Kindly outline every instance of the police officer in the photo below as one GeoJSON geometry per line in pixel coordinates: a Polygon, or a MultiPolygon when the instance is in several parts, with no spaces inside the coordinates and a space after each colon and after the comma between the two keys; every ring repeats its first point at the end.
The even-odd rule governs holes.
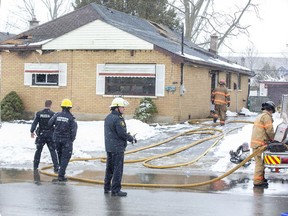
{"type": "MultiPolygon", "coordinates": [[[[268,101],[262,104],[262,113],[256,117],[253,128],[252,133],[251,139],[250,146],[253,150],[253,154],[259,147],[266,146],[267,146],[268,142],[274,140],[275,132],[274,134],[273,121],[272,114],[275,113],[275,106],[274,102],[270,101],[268,101]]],[[[265,179],[264,164],[262,157],[262,153],[254,156],[255,161],[254,180],[254,187],[260,187],[265,188],[268,186],[267,179],[265,179]]]]}
{"type": "Polygon", "coordinates": [[[228,90],[225,86],[226,84],[225,80],[220,80],[219,85],[219,86],[212,91],[211,97],[211,101],[215,106],[215,113],[213,117],[213,121],[215,124],[219,116],[220,118],[220,124],[221,126],[225,125],[225,122],[227,107],[231,106],[230,105],[230,93],[229,95],[228,90]]]}
{"type": "Polygon", "coordinates": [[[71,113],[70,110],[72,107],[72,102],[68,99],[64,99],[61,103],[62,111],[55,114],[48,122],[49,126],[54,126],[54,128],[53,139],[56,145],[56,149],[58,154],[59,162],[60,167],[58,173],[58,181],[67,181],[67,178],[65,178],[66,169],[68,165],[70,159],[72,155],[73,147],[73,141],[75,140],[77,132],[77,123],[74,117],[71,113]]]}
{"type": "Polygon", "coordinates": [[[50,110],[50,109],[52,105],[52,101],[50,100],[46,100],[45,103],[45,108],[42,110],[36,113],[34,120],[31,126],[30,133],[31,131],[31,138],[35,138],[35,133],[34,133],[37,126],[38,125],[36,132],[37,137],[35,141],[36,147],[36,149],[34,157],[33,166],[34,170],[37,170],[39,165],[42,151],[45,144],[47,144],[47,146],[50,152],[54,167],[54,172],[57,173],[58,171],[58,162],[57,155],[55,149],[56,148],[55,143],[54,143],[52,138],[53,134],[53,127],[50,127],[48,124],[49,119],[54,115],[54,112],[50,110]]]}
{"type": "Polygon", "coordinates": [[[127,145],[127,141],[132,142],[137,142],[137,140],[127,132],[126,124],[123,116],[125,108],[129,103],[122,98],[115,98],[112,102],[110,106],[111,113],[105,118],[104,125],[105,144],[105,148],[107,155],[106,166],[106,170],[104,184],[104,193],[107,194],[111,191],[113,196],[127,196],[126,192],[121,191],[121,184],[123,172],[124,156],[124,152],[127,145]]]}

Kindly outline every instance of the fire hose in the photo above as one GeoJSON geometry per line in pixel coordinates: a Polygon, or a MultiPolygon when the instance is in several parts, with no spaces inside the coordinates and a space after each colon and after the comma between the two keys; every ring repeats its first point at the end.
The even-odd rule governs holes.
{"type": "MultiPolygon", "coordinates": [[[[204,133],[212,134],[212,136],[198,140],[190,144],[166,153],[164,154],[153,156],[151,157],[125,161],[125,163],[134,163],[141,162],[145,167],[152,168],[163,169],[172,168],[190,165],[194,163],[209,152],[220,140],[224,137],[223,131],[215,128],[197,128],[199,129],[190,130],[176,135],[161,142],[140,148],[128,151],[124,154],[130,154],[158,146],[171,141],[181,136],[186,135],[204,133]],[[211,139],[216,139],[216,141],[203,153],[193,160],[185,163],[176,164],[168,165],[152,165],[147,162],[149,162],[156,159],[173,155],[186,150],[194,146],[211,139]],[[212,131],[216,131],[220,134],[213,134],[212,131]]],[[[194,187],[206,185],[220,180],[228,176],[240,168],[247,162],[252,159],[255,155],[260,154],[267,148],[265,147],[259,148],[244,160],[240,163],[227,172],[220,176],[207,181],[200,182],[196,183],[182,184],[157,184],[135,183],[128,183],[122,182],[122,186],[139,187],[146,187],[169,188],[179,188],[194,187]]],[[[97,180],[71,176],[67,176],[68,179],[75,181],[90,183],[99,184],[104,184],[103,180],[97,180]]],[[[102,157],[90,158],[74,158],[70,160],[70,162],[81,161],[101,160],[102,162],[106,162],[106,157],[102,157]]],[[[39,170],[40,173],[48,176],[57,177],[57,175],[46,171],[44,171],[53,167],[53,164],[48,166],[42,167],[39,170]]],[[[252,123],[254,122],[242,121],[232,121],[228,123],[236,122],[241,123],[252,123]]],[[[239,129],[239,127],[231,130],[225,133],[225,134],[229,133],[234,130],[239,129]]]]}

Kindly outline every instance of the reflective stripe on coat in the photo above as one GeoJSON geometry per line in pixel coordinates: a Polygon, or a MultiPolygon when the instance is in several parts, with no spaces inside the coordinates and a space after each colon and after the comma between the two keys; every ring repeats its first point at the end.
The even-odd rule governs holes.
{"type": "Polygon", "coordinates": [[[267,141],[272,141],[274,138],[274,132],[273,123],[272,114],[265,110],[261,113],[263,114],[258,115],[256,119],[255,120],[252,133],[250,145],[251,148],[257,148],[267,144],[269,142],[267,141]]]}
{"type": "Polygon", "coordinates": [[[230,103],[230,94],[228,92],[227,88],[223,86],[220,86],[216,88],[212,91],[211,97],[211,101],[215,103],[214,104],[222,105],[230,103]]]}

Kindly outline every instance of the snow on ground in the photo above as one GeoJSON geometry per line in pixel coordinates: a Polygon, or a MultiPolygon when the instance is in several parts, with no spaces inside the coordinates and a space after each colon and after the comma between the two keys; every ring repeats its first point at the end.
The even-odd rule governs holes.
{"type": "MultiPolygon", "coordinates": [[[[231,150],[236,151],[239,146],[245,142],[251,143],[250,142],[250,141],[252,133],[253,124],[247,124],[240,130],[236,133],[233,133],[230,135],[225,136],[220,145],[216,146],[214,152],[214,156],[219,158],[219,159],[211,168],[212,171],[219,172],[224,172],[230,169],[234,166],[230,161],[230,156],[229,151],[231,150]]],[[[274,119],[273,125],[275,131],[278,125],[284,121],[280,118],[280,113],[274,113],[273,116],[273,121],[274,119]]],[[[243,172],[244,169],[246,173],[247,172],[254,172],[254,163],[252,160],[252,164],[249,167],[237,170],[236,172],[243,172]]],[[[244,108],[240,111],[246,115],[244,116],[255,116],[255,117],[259,114],[251,112],[248,109],[244,108]]],[[[233,114],[233,112],[231,116],[235,116],[233,114]]],[[[249,152],[252,153],[252,150],[249,152]]]]}
{"type": "MultiPolygon", "coordinates": [[[[35,150],[34,140],[30,136],[30,129],[32,121],[24,122],[23,121],[14,123],[2,122],[2,127],[0,130],[0,165],[3,167],[12,167],[22,165],[27,168],[31,168],[35,150]]],[[[83,157],[87,158],[92,157],[92,153],[99,152],[104,153],[104,121],[78,121],[78,131],[76,139],[74,143],[73,152],[73,158],[78,157],[83,157]]],[[[218,172],[223,172],[232,168],[233,164],[229,161],[230,157],[229,152],[231,150],[236,150],[238,146],[245,142],[250,142],[252,128],[253,124],[247,124],[242,129],[237,132],[226,135],[224,139],[213,149],[215,157],[218,157],[218,162],[211,166],[211,171],[218,172]]],[[[132,134],[137,134],[137,138],[139,141],[148,139],[155,136],[164,130],[179,129],[183,128],[183,124],[179,124],[171,126],[150,126],[138,120],[132,119],[126,121],[128,131],[132,134]]],[[[51,159],[47,147],[44,147],[41,158],[41,162],[47,163],[51,163],[51,159]]],[[[277,112],[275,113],[273,117],[274,119],[274,130],[282,120],[277,112]]],[[[253,113],[244,108],[240,111],[247,116],[255,116],[256,118],[257,113],[253,113]]],[[[236,113],[228,111],[226,116],[236,116],[236,113]]],[[[251,165],[247,168],[247,171],[252,172],[255,166],[251,165]]]]}
{"type": "MultiPolygon", "coordinates": [[[[16,123],[2,122],[2,127],[0,130],[0,165],[19,164],[23,164],[32,163],[34,155],[35,149],[34,139],[30,138],[30,129],[32,121],[26,122],[21,121],[16,123]]],[[[104,121],[78,121],[78,127],[77,136],[73,146],[73,157],[91,157],[88,152],[102,151],[103,153],[105,149],[104,144],[104,121]]],[[[159,132],[153,127],[138,120],[132,119],[126,121],[128,131],[132,134],[137,134],[138,140],[145,139],[154,136],[159,132]]],[[[41,162],[45,162],[50,163],[51,161],[50,157],[49,152],[46,147],[44,147],[41,158],[41,162]]]]}

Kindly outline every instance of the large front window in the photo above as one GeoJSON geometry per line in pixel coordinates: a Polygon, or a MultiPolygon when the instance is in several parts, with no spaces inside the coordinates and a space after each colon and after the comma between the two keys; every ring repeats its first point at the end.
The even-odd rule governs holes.
{"type": "Polygon", "coordinates": [[[164,96],[165,74],[165,65],[149,64],[98,64],[97,67],[96,93],[100,95],[119,95],[142,96],[164,96]]]}
{"type": "Polygon", "coordinates": [[[155,78],[151,78],[131,77],[106,77],[105,80],[105,94],[108,95],[130,95],[149,96],[155,96],[155,78]]]}

